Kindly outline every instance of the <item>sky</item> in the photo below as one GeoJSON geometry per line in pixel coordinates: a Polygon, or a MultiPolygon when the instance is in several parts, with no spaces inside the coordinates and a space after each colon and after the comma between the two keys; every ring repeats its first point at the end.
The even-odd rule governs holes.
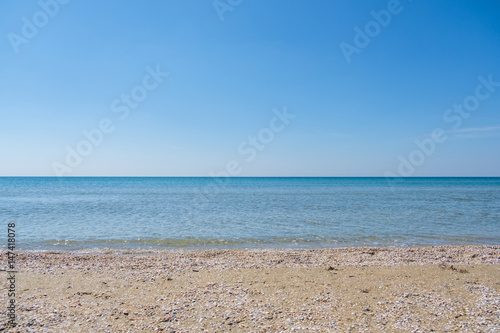
{"type": "Polygon", "coordinates": [[[377,1],[343,0],[279,0],[275,1],[223,0],[193,1],[61,0],[21,1],[9,0],[0,3],[0,176],[392,176],[500,176],[500,1],[406,0],[377,1]]]}

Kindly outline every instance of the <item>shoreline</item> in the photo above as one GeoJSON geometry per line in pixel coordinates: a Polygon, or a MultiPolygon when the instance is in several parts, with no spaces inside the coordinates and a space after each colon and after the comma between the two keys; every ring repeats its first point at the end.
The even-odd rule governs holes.
{"type": "MultiPolygon", "coordinates": [[[[264,332],[297,330],[326,332],[366,329],[371,331],[412,330],[461,330],[484,331],[500,329],[500,246],[450,246],[337,248],[323,249],[264,249],[170,250],[142,252],[130,251],[102,253],[47,252],[40,253],[17,251],[17,326],[12,332],[90,332],[128,332],[249,331],[264,332]]],[[[5,327],[5,306],[1,310],[0,330],[5,327]]],[[[7,304],[7,292],[0,296],[1,304],[7,304]]],[[[2,253],[2,266],[8,261],[6,254],[2,253]]],[[[5,282],[6,272],[1,271],[0,276],[5,282]]]]}
{"type": "Polygon", "coordinates": [[[295,251],[315,251],[336,250],[365,249],[405,249],[428,248],[435,248],[490,247],[500,247],[500,243],[469,243],[419,244],[397,244],[393,245],[383,244],[364,244],[342,245],[310,245],[305,243],[305,245],[292,246],[288,244],[280,245],[267,245],[257,244],[253,245],[217,246],[206,245],[200,246],[184,246],[162,247],[88,247],[64,249],[51,247],[43,249],[35,249],[31,248],[27,249],[21,248],[16,250],[17,253],[22,254],[38,253],[79,254],[116,254],[127,253],[148,254],[153,253],[186,252],[223,251],[254,251],[258,252],[263,251],[276,251],[280,252],[295,251]]]}
{"type": "MultiPolygon", "coordinates": [[[[71,257],[76,256],[90,256],[94,257],[105,256],[110,256],[125,257],[129,256],[138,257],[187,255],[193,258],[207,256],[212,257],[216,255],[229,258],[236,254],[240,255],[245,253],[252,254],[272,255],[301,254],[306,253],[318,257],[322,255],[328,255],[332,256],[342,254],[375,254],[397,255],[402,257],[396,257],[404,260],[403,256],[412,256],[415,262],[420,262],[425,259],[430,259],[428,256],[434,252],[441,252],[452,253],[455,255],[454,259],[462,258],[462,263],[470,263],[464,259],[469,252],[490,250],[500,255],[500,244],[496,245],[467,245],[425,245],[403,246],[398,245],[392,246],[361,246],[327,247],[316,248],[310,247],[273,247],[221,248],[164,248],[160,249],[140,248],[94,248],[70,250],[55,250],[51,249],[43,250],[16,250],[16,255],[25,258],[29,258],[35,255],[38,260],[40,254],[44,260],[51,256],[67,256],[71,257]]],[[[387,258],[378,256],[379,261],[387,258]]],[[[0,256],[2,258],[5,249],[0,256]]],[[[500,256],[497,262],[500,263],[500,256]]]]}

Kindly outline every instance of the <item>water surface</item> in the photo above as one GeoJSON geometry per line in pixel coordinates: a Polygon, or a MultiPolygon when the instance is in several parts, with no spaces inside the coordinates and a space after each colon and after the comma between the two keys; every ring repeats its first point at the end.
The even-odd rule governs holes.
{"type": "Polygon", "coordinates": [[[235,178],[225,179],[203,178],[13,178],[0,178],[0,221],[6,231],[8,223],[16,223],[18,248],[28,250],[70,250],[94,248],[164,248],[293,247],[387,246],[467,244],[500,244],[500,178],[406,178],[396,182],[389,182],[384,178],[235,178]]]}

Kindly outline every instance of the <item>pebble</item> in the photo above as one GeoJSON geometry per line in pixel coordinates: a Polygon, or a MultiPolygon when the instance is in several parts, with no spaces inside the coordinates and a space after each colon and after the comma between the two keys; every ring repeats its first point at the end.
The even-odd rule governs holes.
{"type": "MultiPolygon", "coordinates": [[[[52,291],[32,288],[19,293],[17,313],[19,326],[13,332],[41,332],[45,326],[52,332],[87,332],[144,331],[182,332],[257,331],[263,332],[282,331],[377,331],[376,327],[385,331],[427,331],[439,322],[438,331],[453,330],[460,326],[462,331],[494,331],[500,328],[500,296],[498,291],[469,280],[464,291],[475,297],[479,302],[462,304],[431,291],[417,293],[410,289],[391,290],[382,301],[367,302],[381,287],[361,286],[351,291],[357,296],[348,305],[342,298],[342,291],[325,288],[321,293],[302,300],[299,304],[291,304],[286,293],[267,294],[263,280],[256,277],[254,282],[248,283],[224,281],[211,281],[196,289],[186,283],[181,290],[172,291],[167,286],[159,293],[154,288],[157,282],[168,281],[168,286],[181,283],[179,273],[202,278],[204,271],[245,270],[252,274],[263,274],[261,269],[288,268],[319,268],[332,280],[342,275],[342,270],[350,267],[375,268],[408,266],[443,265],[443,273],[465,278],[472,274],[457,267],[461,265],[500,265],[500,246],[437,246],[433,247],[395,248],[344,248],[301,250],[290,249],[280,250],[271,249],[173,250],[107,250],[39,253],[31,252],[18,252],[19,272],[46,277],[67,272],[83,272],[94,278],[100,289],[85,289],[76,284],[53,287],[71,294],[61,302],[52,291]],[[113,298],[114,289],[135,290],[121,299],[113,298]],[[154,294],[155,302],[142,303],[142,293],[154,294]],[[336,313],[344,308],[352,314],[351,318],[336,317],[336,313]],[[425,314],[414,314],[412,308],[425,309],[425,314]],[[281,301],[272,303],[268,302],[270,296],[281,301]]],[[[347,283],[362,283],[363,276],[358,270],[356,275],[345,275],[347,283]]],[[[316,277],[311,277],[301,288],[317,284],[316,277]]],[[[6,303],[6,293],[1,293],[0,302],[6,303]]],[[[6,327],[6,321],[1,321],[0,331],[6,327]]],[[[2,261],[6,263],[6,254],[1,254],[2,261]]]]}

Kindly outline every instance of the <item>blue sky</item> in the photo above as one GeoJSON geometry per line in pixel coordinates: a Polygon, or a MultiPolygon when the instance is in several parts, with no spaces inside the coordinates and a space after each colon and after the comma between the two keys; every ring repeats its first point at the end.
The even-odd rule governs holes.
{"type": "Polygon", "coordinates": [[[363,2],[358,0],[274,1],[115,1],[44,0],[40,1],[1,1],[0,6],[0,121],[0,176],[208,176],[212,174],[248,176],[500,176],[500,5],[498,1],[425,0],[377,1],[363,2]],[[467,102],[473,111],[460,114],[448,109],[467,102]],[[138,99],[127,104],[121,99],[125,94],[138,99]],[[95,134],[94,143],[84,135],[83,130],[95,134]],[[345,46],[358,50],[346,57],[345,46]],[[433,139],[431,133],[441,128],[442,135],[433,139]],[[276,114],[293,114],[283,122],[276,114]],[[100,125],[104,119],[108,133],[101,132],[100,125]],[[156,81],[151,72],[164,73],[156,81]]]}

